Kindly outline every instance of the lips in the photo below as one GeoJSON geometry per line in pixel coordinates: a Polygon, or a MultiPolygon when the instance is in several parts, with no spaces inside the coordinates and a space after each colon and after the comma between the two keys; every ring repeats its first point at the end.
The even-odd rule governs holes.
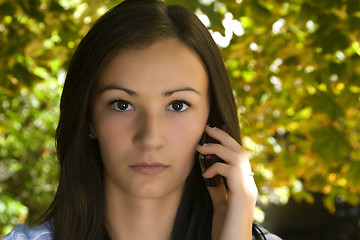
{"type": "Polygon", "coordinates": [[[149,162],[137,162],[137,163],[130,165],[130,168],[136,173],[143,175],[150,176],[154,176],[160,174],[166,170],[170,166],[161,163],[155,162],[147,163],[149,162]]]}

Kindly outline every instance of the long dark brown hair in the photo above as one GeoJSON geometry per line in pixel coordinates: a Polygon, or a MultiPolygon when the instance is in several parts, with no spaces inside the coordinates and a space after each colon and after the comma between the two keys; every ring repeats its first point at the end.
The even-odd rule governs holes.
{"type": "MultiPolygon", "coordinates": [[[[215,117],[221,119],[228,133],[240,143],[240,132],[235,103],[228,77],[219,51],[207,29],[192,12],[184,7],[173,5],[167,5],[162,2],[154,0],[127,0],[116,6],[99,19],[80,43],[72,59],[67,75],[62,94],[60,106],[60,119],[56,134],[57,151],[60,164],[59,184],[55,198],[47,214],[46,220],[51,222],[54,240],[71,239],[109,239],[106,227],[103,166],[97,141],[89,138],[89,124],[91,120],[91,103],[92,92],[96,82],[105,65],[122,49],[137,48],[142,48],[162,39],[171,38],[177,39],[195,51],[203,61],[209,78],[209,87],[211,102],[211,114],[209,118],[215,117]]],[[[172,239],[186,239],[207,240],[211,239],[211,231],[213,210],[212,201],[202,178],[198,160],[194,166],[187,180],[181,203],[173,226],[172,239]]],[[[258,233],[253,229],[254,235],[258,233]]]]}

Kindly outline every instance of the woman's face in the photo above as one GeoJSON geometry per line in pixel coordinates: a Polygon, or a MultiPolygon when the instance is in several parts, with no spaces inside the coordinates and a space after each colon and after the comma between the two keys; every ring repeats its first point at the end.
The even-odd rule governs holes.
{"type": "Polygon", "coordinates": [[[176,39],[168,39],[159,41],[144,49],[131,49],[120,52],[105,68],[97,84],[93,100],[91,127],[98,141],[104,166],[104,171],[106,190],[114,193],[141,198],[160,198],[173,194],[181,194],[184,185],[193,165],[195,149],[204,130],[209,112],[208,78],[201,60],[195,53],[176,39]]]}

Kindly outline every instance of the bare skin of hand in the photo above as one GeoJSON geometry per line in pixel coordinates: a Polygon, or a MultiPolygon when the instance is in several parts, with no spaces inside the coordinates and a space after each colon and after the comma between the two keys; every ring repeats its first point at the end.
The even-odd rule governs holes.
{"type": "Polygon", "coordinates": [[[217,240],[240,240],[252,239],[252,229],[253,215],[258,192],[252,173],[247,151],[229,135],[224,131],[218,128],[213,128],[206,126],[205,132],[211,137],[219,141],[219,144],[213,143],[205,144],[201,146],[197,146],[197,150],[202,154],[214,154],[226,162],[224,163],[216,163],[206,170],[202,175],[206,178],[210,178],[218,174],[226,178],[227,184],[229,189],[227,191],[223,182],[219,186],[208,188],[213,202],[214,210],[212,235],[212,239],[217,240]]]}

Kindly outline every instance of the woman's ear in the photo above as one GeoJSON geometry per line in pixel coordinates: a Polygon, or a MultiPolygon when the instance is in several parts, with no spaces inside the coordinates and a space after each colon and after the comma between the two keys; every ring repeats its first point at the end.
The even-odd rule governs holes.
{"type": "Polygon", "coordinates": [[[94,125],[91,123],[89,123],[89,129],[88,136],[91,137],[89,138],[93,140],[97,138],[94,125]]]}

